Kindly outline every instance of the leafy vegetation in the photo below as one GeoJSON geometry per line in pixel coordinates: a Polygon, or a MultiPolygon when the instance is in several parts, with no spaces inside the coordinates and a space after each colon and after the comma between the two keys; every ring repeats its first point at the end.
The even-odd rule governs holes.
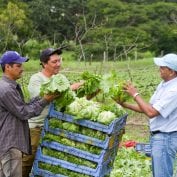
{"type": "Polygon", "coordinates": [[[58,128],[69,131],[74,133],[78,133],[91,137],[99,139],[103,141],[106,139],[106,134],[100,131],[95,130],[85,127],[79,126],[79,125],[68,122],[63,121],[55,118],[51,118],[49,121],[49,124],[51,128],[58,128]]]}
{"type": "Polygon", "coordinates": [[[39,165],[40,168],[43,169],[44,169],[51,172],[55,174],[66,175],[66,176],[79,177],[77,176],[82,177],[90,177],[87,175],[83,174],[72,171],[65,168],[60,167],[62,166],[49,164],[42,162],[40,162],[39,165]]]}
{"type": "Polygon", "coordinates": [[[95,154],[100,154],[102,149],[98,147],[91,145],[80,142],[79,142],[72,140],[69,139],[61,136],[55,135],[50,133],[46,133],[43,140],[49,141],[50,142],[52,141],[60,143],[64,145],[74,147],[79,149],[82,150],[95,154]]]}
{"type": "Polygon", "coordinates": [[[97,92],[98,89],[100,84],[101,78],[101,76],[97,74],[92,73],[87,71],[83,72],[81,75],[81,79],[82,79],[84,83],[83,84],[76,92],[77,97],[81,97],[89,95],[91,95],[96,92],[97,92]]]}
{"type": "Polygon", "coordinates": [[[119,149],[119,150],[114,163],[114,167],[111,173],[110,177],[122,177],[126,176],[127,177],[152,177],[151,172],[151,159],[147,157],[143,154],[139,153],[136,152],[134,148],[127,148],[123,147],[119,149]]]}
{"type": "Polygon", "coordinates": [[[112,72],[112,73],[108,73],[102,76],[102,79],[100,84],[100,86],[101,84],[100,89],[103,93],[104,97],[109,97],[113,99],[114,100],[120,100],[122,102],[128,101],[130,97],[123,91],[123,85],[124,85],[126,81],[122,79],[120,79],[118,75],[116,74],[118,73],[112,72]]]}
{"type": "Polygon", "coordinates": [[[47,148],[44,147],[42,150],[44,155],[45,155],[56,158],[57,159],[65,160],[65,161],[73,163],[79,165],[83,165],[88,167],[91,168],[95,169],[97,167],[97,163],[92,162],[83,158],[78,158],[78,156],[75,156],[62,151],[57,151],[53,149],[47,148]]]}
{"type": "Polygon", "coordinates": [[[59,110],[68,105],[73,101],[74,101],[75,97],[75,93],[71,90],[70,85],[70,83],[68,79],[63,74],[57,73],[59,74],[54,75],[51,77],[45,82],[41,85],[40,94],[42,96],[44,96],[46,94],[51,94],[51,93],[55,94],[59,94],[59,98],[58,96],[54,101],[56,108],[57,109],[59,110]]]}
{"type": "Polygon", "coordinates": [[[66,111],[65,112],[71,115],[75,115],[75,119],[88,119],[93,121],[102,123],[107,125],[111,123],[115,118],[123,116],[125,114],[125,110],[120,106],[117,105],[117,104],[112,107],[105,106],[104,104],[90,100],[88,100],[85,97],[81,98],[76,98],[71,104],[66,107],[66,111]],[[109,109],[110,107],[110,111],[109,109]]]}

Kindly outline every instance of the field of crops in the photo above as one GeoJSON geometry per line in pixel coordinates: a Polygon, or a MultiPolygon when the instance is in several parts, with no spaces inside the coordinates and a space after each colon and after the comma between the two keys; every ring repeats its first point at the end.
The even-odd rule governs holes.
{"type": "MultiPolygon", "coordinates": [[[[83,71],[87,71],[100,74],[107,73],[114,71],[116,72],[118,76],[124,80],[131,80],[137,87],[142,96],[147,100],[148,100],[150,96],[153,92],[160,80],[158,73],[158,69],[154,65],[151,58],[148,60],[133,61],[123,62],[117,62],[115,63],[111,62],[107,62],[103,63],[99,62],[90,64],[86,63],[69,63],[65,62],[61,71],[61,73],[65,74],[69,79],[72,82],[78,81],[80,79],[80,75],[83,71]]],[[[119,148],[114,165],[114,168],[111,173],[111,177],[151,177],[150,162],[150,158],[147,158],[145,155],[137,153],[133,148],[125,148],[124,146],[119,148]]],[[[127,111],[129,115],[128,118],[126,128],[125,126],[126,131],[121,142],[125,142],[129,140],[133,140],[137,142],[148,142],[149,135],[148,130],[148,121],[146,117],[140,114],[134,113],[130,111],[127,111]]],[[[31,75],[41,69],[35,66],[39,65],[35,62],[30,62],[25,64],[25,69],[24,76],[19,81],[23,88],[25,95],[27,101],[28,99],[27,85],[31,75]]]]}

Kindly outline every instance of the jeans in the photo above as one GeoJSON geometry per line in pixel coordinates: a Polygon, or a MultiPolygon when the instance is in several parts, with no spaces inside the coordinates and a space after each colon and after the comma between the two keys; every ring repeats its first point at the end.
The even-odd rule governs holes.
{"type": "Polygon", "coordinates": [[[1,158],[0,156],[0,177],[22,177],[22,152],[15,148],[11,148],[10,150],[5,153],[1,158]]]}
{"type": "Polygon", "coordinates": [[[152,159],[152,165],[153,177],[171,177],[173,176],[173,172],[174,162],[176,157],[177,149],[177,132],[173,132],[171,133],[158,133],[154,135],[151,136],[151,145],[152,153],[151,151],[152,159]]]}

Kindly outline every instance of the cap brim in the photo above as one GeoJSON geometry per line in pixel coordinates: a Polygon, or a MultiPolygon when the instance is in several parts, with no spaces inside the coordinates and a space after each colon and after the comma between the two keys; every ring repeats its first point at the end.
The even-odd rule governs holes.
{"type": "MultiPolygon", "coordinates": [[[[18,63],[19,64],[29,61],[29,58],[23,57],[21,57],[16,60],[12,62],[14,63],[18,63]]],[[[9,63],[3,62],[1,59],[0,62],[1,65],[7,64],[9,63]]]]}
{"type": "Polygon", "coordinates": [[[56,49],[49,54],[51,55],[55,54],[55,53],[59,55],[62,54],[62,50],[63,49],[60,48],[56,49]]]}
{"type": "Polygon", "coordinates": [[[16,63],[23,63],[28,61],[29,59],[25,57],[21,57],[17,60],[13,62],[16,63]]]}
{"type": "Polygon", "coordinates": [[[167,66],[165,62],[164,62],[162,58],[154,58],[154,63],[158,66],[167,66]]]}

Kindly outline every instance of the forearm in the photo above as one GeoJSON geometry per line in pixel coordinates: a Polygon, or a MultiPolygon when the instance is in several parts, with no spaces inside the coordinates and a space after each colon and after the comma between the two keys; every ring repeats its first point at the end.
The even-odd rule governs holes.
{"type": "Polygon", "coordinates": [[[137,95],[134,99],[138,105],[141,111],[150,118],[154,118],[152,117],[159,115],[158,111],[153,108],[151,104],[147,103],[142,99],[140,95],[137,95]]]}
{"type": "Polygon", "coordinates": [[[45,106],[49,104],[46,100],[42,98],[40,99],[33,100],[32,102],[26,103],[22,100],[19,98],[13,97],[12,95],[9,97],[5,96],[8,98],[8,101],[4,101],[3,103],[4,107],[7,107],[9,112],[16,117],[22,120],[26,120],[32,117],[39,115],[42,111],[45,106]]]}
{"type": "Polygon", "coordinates": [[[143,112],[139,106],[140,105],[127,103],[126,102],[121,104],[122,106],[122,107],[132,110],[136,112],[142,113],[143,112]]]}
{"type": "Polygon", "coordinates": [[[152,118],[160,114],[159,113],[156,109],[155,110],[152,106],[152,105],[144,101],[142,97],[140,95],[137,90],[132,84],[133,83],[127,82],[129,83],[126,83],[124,87],[125,91],[126,92],[131,96],[132,96],[134,100],[138,105],[138,107],[137,105],[138,109],[135,107],[130,106],[126,108],[128,108],[131,109],[135,111],[138,111],[139,110],[150,118],[152,118]]]}

